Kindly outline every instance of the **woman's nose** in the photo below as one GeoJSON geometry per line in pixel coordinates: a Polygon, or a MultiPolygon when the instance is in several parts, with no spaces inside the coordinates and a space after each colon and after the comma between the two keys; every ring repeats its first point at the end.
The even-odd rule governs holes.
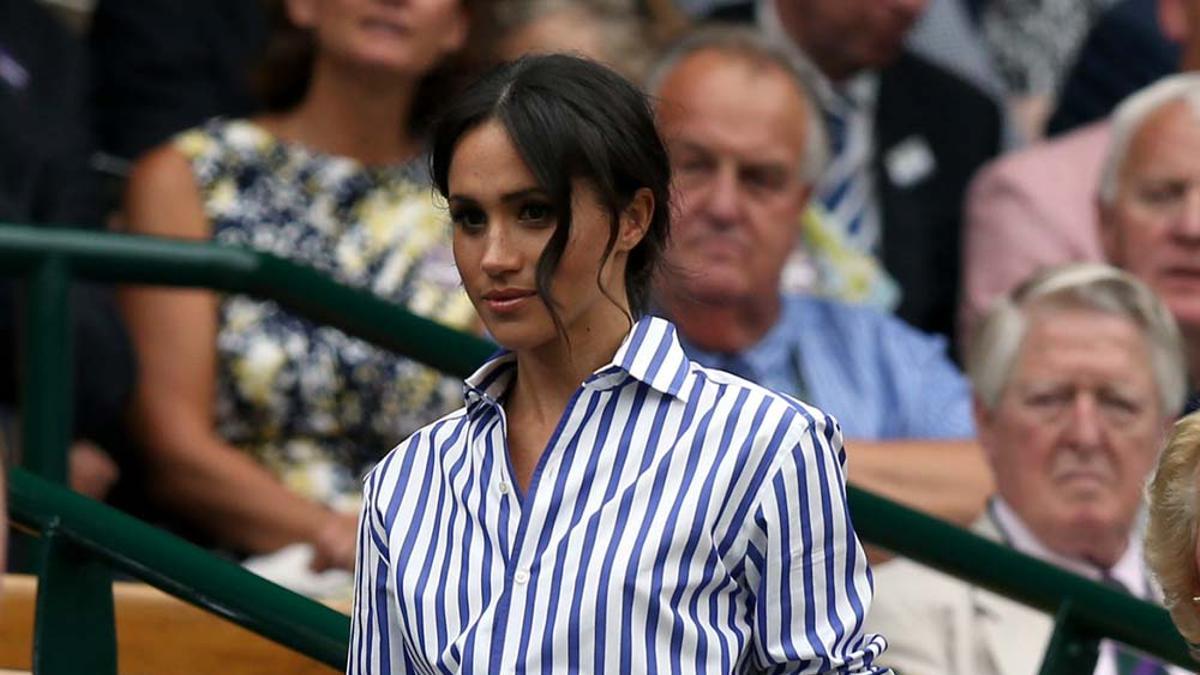
{"type": "Polygon", "coordinates": [[[513,244],[511,237],[504,226],[494,226],[489,229],[485,239],[483,255],[481,261],[482,270],[490,276],[501,276],[516,271],[520,266],[520,256],[513,244]]]}

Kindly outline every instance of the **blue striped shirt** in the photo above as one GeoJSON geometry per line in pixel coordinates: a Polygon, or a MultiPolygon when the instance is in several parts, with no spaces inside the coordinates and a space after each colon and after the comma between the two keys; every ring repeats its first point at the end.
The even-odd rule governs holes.
{"type": "Polygon", "coordinates": [[[841,433],[836,422],[822,412],[721,371],[705,369],[686,358],[669,321],[648,317],[637,322],[609,365],[596,371],[576,390],[532,475],[527,493],[516,489],[506,443],[503,400],[515,373],[515,356],[505,353],[491,360],[466,382],[466,407],[422,429],[387,455],[367,477],[359,538],[349,673],[548,673],[552,672],[727,673],[761,669],[783,673],[887,673],[875,663],[886,643],[861,629],[873,592],[868,563],[850,522],[845,498],[841,433]]]}
{"type": "MultiPolygon", "coordinates": [[[[779,319],[763,338],[737,355],[744,363],[737,373],[776,391],[803,399],[841,420],[844,432],[849,439],[874,440],[924,439],[959,439],[975,437],[970,385],[948,357],[944,338],[920,332],[896,317],[868,307],[802,295],[784,295],[779,319]]],[[[723,368],[724,355],[696,349],[684,339],[682,343],[690,358],[703,364],[723,368]]]]}

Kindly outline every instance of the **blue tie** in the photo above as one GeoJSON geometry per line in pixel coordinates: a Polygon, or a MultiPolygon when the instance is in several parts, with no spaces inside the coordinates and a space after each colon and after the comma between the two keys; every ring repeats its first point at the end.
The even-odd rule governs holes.
{"type": "Polygon", "coordinates": [[[831,154],[831,160],[821,183],[819,198],[822,205],[828,213],[833,223],[847,235],[847,239],[852,241],[861,237],[869,198],[867,177],[860,162],[849,156],[854,151],[851,124],[854,111],[851,102],[840,97],[829,110],[824,111],[831,154]]]}

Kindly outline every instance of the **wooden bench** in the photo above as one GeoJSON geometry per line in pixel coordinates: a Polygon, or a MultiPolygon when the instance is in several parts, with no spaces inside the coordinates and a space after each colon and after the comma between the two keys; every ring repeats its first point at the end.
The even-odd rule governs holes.
{"type": "MultiPolygon", "coordinates": [[[[327,675],[338,671],[274,643],[256,634],[142,583],[114,582],[114,594],[117,630],[119,672],[123,675],[171,673],[221,674],[238,675],[292,673],[303,675],[327,675]]],[[[31,667],[33,621],[37,584],[36,578],[19,575],[5,575],[0,602],[0,675],[10,672],[27,672],[31,667]]]]}

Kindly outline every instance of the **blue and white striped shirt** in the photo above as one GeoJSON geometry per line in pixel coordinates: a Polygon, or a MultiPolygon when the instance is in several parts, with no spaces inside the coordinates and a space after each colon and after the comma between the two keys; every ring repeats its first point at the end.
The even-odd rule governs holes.
{"type": "Polygon", "coordinates": [[[841,434],[836,422],[822,412],[726,373],[701,367],[686,358],[669,321],[647,317],[637,323],[609,365],[595,372],[577,389],[536,467],[526,494],[516,489],[507,450],[503,399],[516,371],[513,354],[494,357],[466,382],[466,407],[422,429],[390,453],[367,477],[360,527],[349,673],[730,673],[761,669],[784,673],[887,673],[874,663],[885,647],[883,638],[864,634],[862,626],[873,592],[869,565],[851,524],[845,499],[841,434]]]}

